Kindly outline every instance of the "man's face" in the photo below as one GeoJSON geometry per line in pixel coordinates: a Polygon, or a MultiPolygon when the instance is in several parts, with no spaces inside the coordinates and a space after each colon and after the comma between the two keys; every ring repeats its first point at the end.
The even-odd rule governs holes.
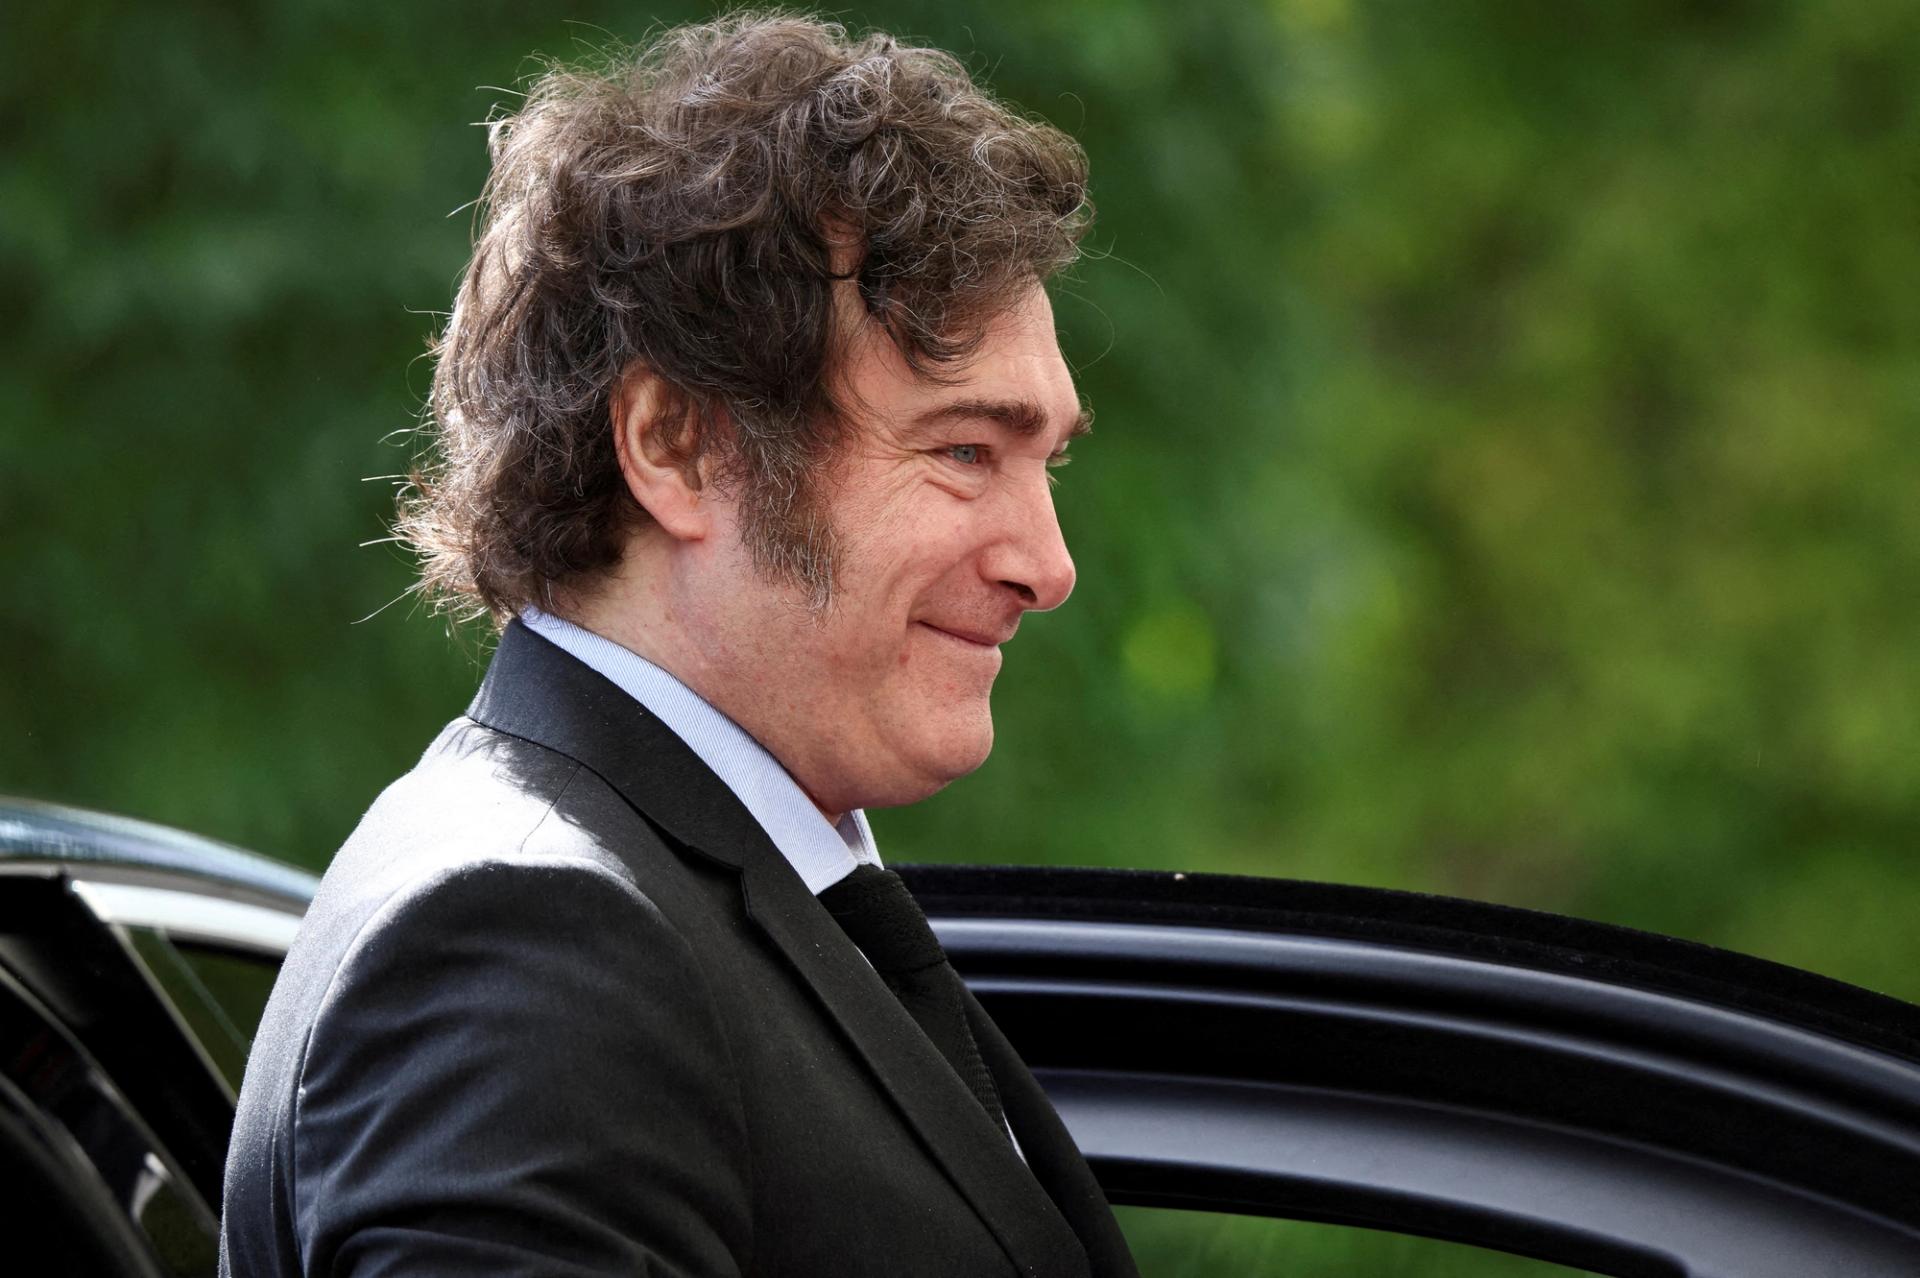
{"type": "Polygon", "coordinates": [[[984,763],[994,738],[988,697],[1001,663],[1000,645],[1011,638],[1023,612],[1056,608],[1070,593],[1075,574],[1054,513],[1049,472],[1082,422],[1073,382],[1059,350],[1046,292],[1036,286],[1020,305],[991,324],[975,355],[937,383],[917,377],[877,327],[863,323],[847,354],[839,385],[852,427],[824,493],[838,545],[832,600],[824,610],[810,608],[800,587],[770,584],[742,543],[739,507],[717,500],[715,532],[696,572],[681,577],[674,602],[703,650],[688,682],[771,751],[826,812],[915,802],[984,763]]]}

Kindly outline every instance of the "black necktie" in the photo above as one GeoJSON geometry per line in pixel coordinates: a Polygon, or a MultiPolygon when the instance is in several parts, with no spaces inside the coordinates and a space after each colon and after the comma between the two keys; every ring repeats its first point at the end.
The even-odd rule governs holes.
{"type": "Polygon", "coordinates": [[[1004,1128],[1004,1114],[993,1079],[982,1060],[968,1022],[961,979],[948,962],[923,912],[898,874],[872,865],[863,865],[818,895],[821,901],[999,1127],[1004,1128]]]}

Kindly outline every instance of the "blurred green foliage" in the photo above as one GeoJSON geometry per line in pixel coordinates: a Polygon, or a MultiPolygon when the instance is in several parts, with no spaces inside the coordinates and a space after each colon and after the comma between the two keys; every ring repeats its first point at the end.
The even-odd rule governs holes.
{"type": "MultiPolygon", "coordinates": [[[[1379,883],[1568,911],[1716,942],[1920,998],[1920,862],[1920,448],[1920,166],[1920,9],[1901,0],[1831,6],[1667,0],[1348,2],[900,0],[843,13],[954,49],[1005,94],[1078,135],[1093,158],[1099,250],[1059,295],[1064,341],[1100,417],[1058,493],[1082,581],[1068,608],[1025,626],[996,696],[1000,746],[980,774],[876,824],[892,858],[1162,866],[1379,883]]],[[[484,655],[402,601],[409,565],[380,539],[427,381],[422,349],[451,295],[484,165],[482,121],[537,64],[704,12],[692,5],[105,1],[11,6],[0,20],[0,611],[0,788],[155,818],[319,867],[373,796],[466,701],[484,655]]]]}
{"type": "Polygon", "coordinates": [[[1585,1272],[1546,1262],[1415,1236],[1386,1234],[1363,1229],[1288,1220],[1206,1214],[1172,1209],[1121,1207],[1115,1212],[1144,1278],[1253,1278],[1270,1275],[1292,1278],[1571,1278],[1585,1272]]]}

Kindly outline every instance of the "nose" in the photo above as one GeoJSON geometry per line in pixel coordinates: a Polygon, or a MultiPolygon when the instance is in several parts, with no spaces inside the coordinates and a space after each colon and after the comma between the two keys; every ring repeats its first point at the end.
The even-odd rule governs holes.
{"type": "Polygon", "coordinates": [[[1004,535],[992,545],[983,568],[986,576],[1015,593],[1025,610],[1046,611],[1057,607],[1067,599],[1075,582],[1075,568],[1060,529],[1046,472],[1042,470],[1035,481],[1009,492],[1010,509],[1004,535]]]}

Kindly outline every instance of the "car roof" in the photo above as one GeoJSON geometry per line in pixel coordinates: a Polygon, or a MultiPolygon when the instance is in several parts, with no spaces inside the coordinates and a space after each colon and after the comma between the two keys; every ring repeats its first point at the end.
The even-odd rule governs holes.
{"type": "Polygon", "coordinates": [[[253,895],[263,895],[303,906],[311,900],[318,882],[313,874],[229,845],[154,823],[98,813],[40,801],[0,796],[0,867],[55,863],[68,870],[97,869],[112,874],[187,876],[213,888],[253,895]]]}

